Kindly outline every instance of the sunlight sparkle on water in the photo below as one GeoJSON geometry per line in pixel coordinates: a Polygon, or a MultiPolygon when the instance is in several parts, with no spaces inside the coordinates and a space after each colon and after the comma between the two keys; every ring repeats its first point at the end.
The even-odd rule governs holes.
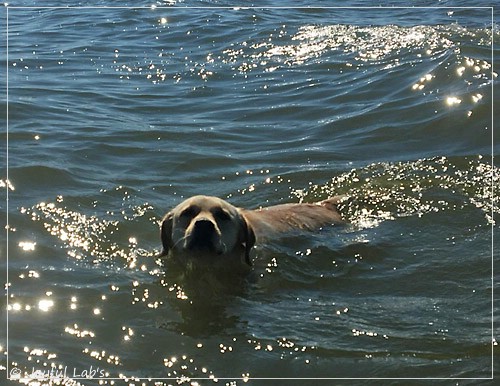
{"type": "Polygon", "coordinates": [[[43,299],[38,302],[38,307],[41,311],[48,312],[54,305],[54,301],[49,299],[43,299]]]}
{"type": "Polygon", "coordinates": [[[461,103],[461,99],[458,98],[453,96],[451,96],[446,98],[446,103],[449,107],[450,106],[456,105],[461,103]]]}
{"type": "Polygon", "coordinates": [[[0,179],[0,188],[7,188],[8,190],[15,191],[15,187],[12,184],[8,179],[4,180],[0,179]]]}
{"type": "Polygon", "coordinates": [[[482,94],[476,93],[478,94],[472,95],[472,99],[474,103],[476,103],[480,101],[483,97],[482,94]]]}
{"type": "MultiPolygon", "coordinates": [[[[275,43],[273,34],[264,41],[252,43],[244,41],[223,52],[225,56],[223,62],[232,64],[241,73],[246,73],[260,66],[265,67],[265,71],[270,72],[283,66],[302,64],[307,61],[316,60],[328,52],[336,51],[353,56],[354,62],[345,64],[348,66],[360,66],[367,62],[387,61],[387,64],[399,65],[399,59],[393,54],[405,49],[421,49],[429,56],[453,46],[453,42],[446,38],[435,29],[425,26],[417,26],[408,28],[393,26],[366,27],[339,25],[319,26],[311,25],[301,27],[291,38],[290,44],[281,44],[281,41],[275,43]]],[[[287,32],[284,25],[279,34],[280,37],[285,36],[287,32]]]]}
{"type": "Polygon", "coordinates": [[[24,251],[33,251],[35,250],[36,242],[24,241],[18,243],[19,247],[24,251]]]}

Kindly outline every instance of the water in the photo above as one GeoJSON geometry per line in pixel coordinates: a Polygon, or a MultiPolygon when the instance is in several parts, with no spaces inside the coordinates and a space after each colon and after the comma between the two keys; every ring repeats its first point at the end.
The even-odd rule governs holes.
{"type": "MultiPolygon", "coordinates": [[[[498,48],[500,41],[497,24],[492,30],[490,9],[434,8],[330,9],[258,8],[245,9],[184,7],[232,6],[226,2],[134,2],[143,8],[8,9],[8,166],[0,181],[5,198],[0,216],[9,229],[1,237],[8,250],[8,333],[0,336],[1,368],[20,383],[34,385],[43,373],[43,384],[63,379],[81,384],[128,385],[206,384],[257,385],[260,378],[368,378],[333,382],[374,384],[370,378],[457,378],[453,384],[488,384],[492,373],[492,351],[497,349],[498,328],[492,329],[492,313],[500,313],[499,303],[492,296],[492,244],[500,211],[496,201],[499,170],[490,157],[499,151],[498,141],[492,137],[492,120],[500,121],[498,111],[492,111],[492,90],[498,94],[498,48]],[[255,248],[252,271],[246,275],[207,271],[189,275],[173,264],[155,259],[160,247],[158,220],[182,199],[197,194],[216,195],[248,209],[286,202],[313,202],[339,193],[351,197],[340,209],[348,224],[311,233],[290,235],[255,248]]],[[[6,63],[6,7],[2,11],[2,63],[6,63]]],[[[7,163],[7,132],[3,130],[1,159],[7,163]]],[[[7,275],[7,249],[2,247],[0,268],[7,275]]],[[[6,122],[6,94],[1,107],[2,122],[6,122]]],[[[468,6],[457,2],[439,2],[441,6],[468,6]]],[[[315,379],[303,379],[296,384],[317,384],[315,379]]],[[[1,316],[6,319],[7,301],[3,301],[1,316]]],[[[34,5],[28,1],[12,5],[34,5]]]]}

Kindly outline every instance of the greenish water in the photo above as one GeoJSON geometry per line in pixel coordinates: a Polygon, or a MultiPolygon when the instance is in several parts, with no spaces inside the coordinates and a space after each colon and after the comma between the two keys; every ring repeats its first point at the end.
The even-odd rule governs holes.
{"type": "MultiPolygon", "coordinates": [[[[182,8],[188,6],[233,6],[225,2],[182,2],[176,4],[139,2],[147,8],[2,8],[2,63],[8,59],[8,131],[3,130],[1,158],[6,167],[0,182],[5,199],[0,216],[8,229],[2,236],[0,268],[7,282],[1,314],[7,328],[0,336],[1,370],[20,384],[55,384],[59,378],[85,385],[271,384],[259,378],[302,378],[283,382],[310,386],[327,377],[325,384],[404,384],[430,378],[441,384],[490,384],[498,328],[491,323],[500,308],[491,291],[498,282],[498,273],[493,272],[493,236],[497,238],[499,166],[491,160],[500,150],[491,125],[500,119],[491,97],[497,90],[498,48],[500,42],[497,24],[491,27],[491,9],[435,8],[431,9],[291,8],[182,8]],[[291,235],[254,248],[252,271],[246,275],[229,275],[210,270],[187,276],[174,264],[154,258],[160,249],[158,222],[171,207],[194,194],[216,195],[244,208],[303,201],[312,202],[339,194],[350,196],[340,210],[348,223],[311,233],[291,235]],[[8,58],[5,52],[8,11],[8,58]]],[[[7,101],[4,93],[0,115],[7,121],[7,101]]],[[[444,2],[443,6],[460,6],[459,2],[444,2]]]]}

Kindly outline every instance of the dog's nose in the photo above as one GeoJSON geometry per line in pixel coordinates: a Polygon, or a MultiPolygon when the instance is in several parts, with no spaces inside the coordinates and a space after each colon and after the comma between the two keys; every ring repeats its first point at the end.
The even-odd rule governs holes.
{"type": "Polygon", "coordinates": [[[195,225],[194,230],[195,234],[206,235],[211,235],[215,228],[214,224],[210,221],[208,220],[203,219],[195,221],[195,225]]]}
{"type": "Polygon", "coordinates": [[[192,237],[190,248],[213,248],[215,229],[215,225],[210,220],[200,219],[195,222],[192,237]]]}

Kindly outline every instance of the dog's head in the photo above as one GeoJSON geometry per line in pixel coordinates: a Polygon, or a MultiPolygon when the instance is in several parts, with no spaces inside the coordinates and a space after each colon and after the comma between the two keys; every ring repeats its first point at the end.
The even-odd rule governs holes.
{"type": "Polygon", "coordinates": [[[173,209],[163,218],[161,226],[161,238],[163,246],[163,250],[161,255],[174,254],[178,253],[184,255],[208,255],[212,256],[237,255],[244,257],[245,262],[250,265],[250,251],[255,243],[255,235],[253,230],[247,222],[239,209],[219,198],[208,196],[196,196],[186,200],[173,209]]]}

